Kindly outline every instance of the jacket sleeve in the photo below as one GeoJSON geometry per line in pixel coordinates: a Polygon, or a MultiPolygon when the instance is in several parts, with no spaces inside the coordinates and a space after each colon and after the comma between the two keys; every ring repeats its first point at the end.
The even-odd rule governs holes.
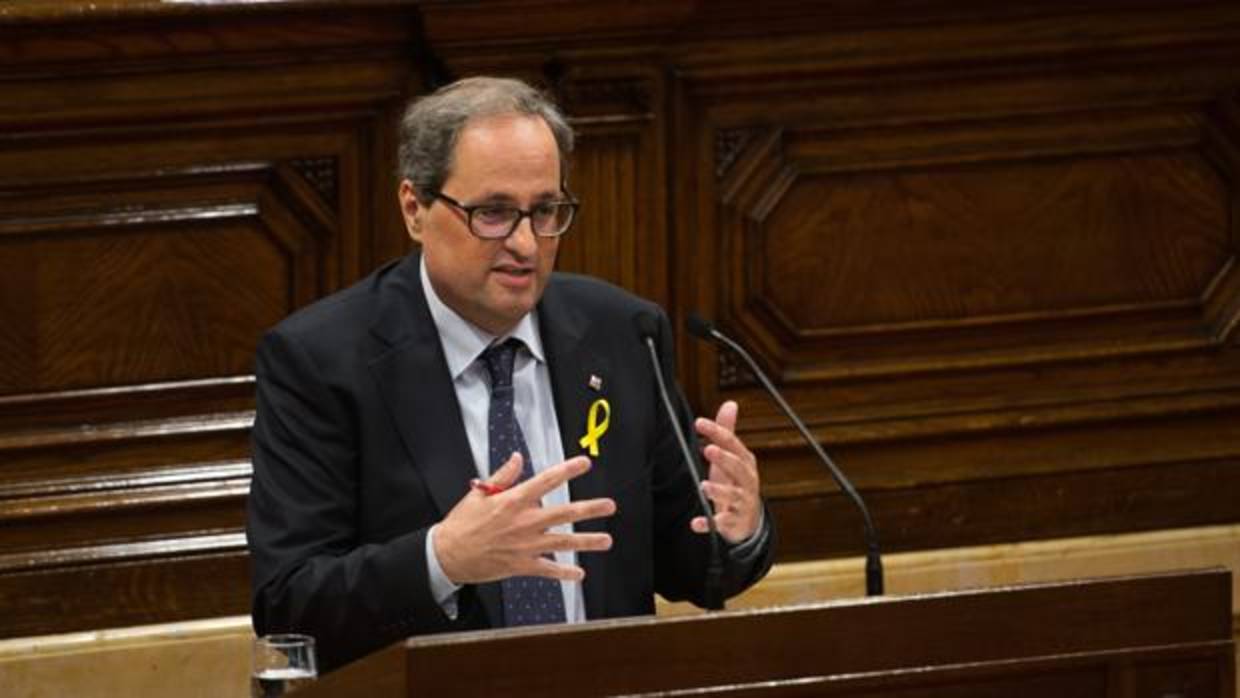
{"type": "Polygon", "coordinates": [[[461,595],[456,622],[449,619],[431,595],[425,550],[427,526],[380,543],[360,543],[358,531],[358,431],[348,391],[319,372],[311,356],[298,341],[275,330],[263,339],[256,360],[257,396],[252,442],[253,479],[247,505],[247,536],[252,564],[252,611],[255,633],[300,632],[315,636],[322,670],[327,670],[410,635],[471,627],[473,600],[468,592],[461,595]]]}
{"type": "MultiPolygon", "coordinates": [[[[657,430],[652,457],[652,481],[655,517],[654,542],[655,590],[666,599],[674,601],[687,600],[699,606],[706,604],[706,577],[710,548],[708,537],[691,531],[690,520],[701,513],[693,481],[683,464],[680,447],[663,405],[655,405],[657,430]]],[[[750,545],[730,546],[725,543],[723,589],[725,598],[736,595],[761,579],[769,569],[774,558],[775,536],[773,517],[765,510],[762,528],[750,545]]],[[[693,415],[683,393],[671,378],[676,372],[671,326],[666,314],[659,310],[659,335],[657,339],[663,375],[669,378],[673,404],[699,473],[704,472],[700,447],[693,424],[693,415]]],[[[657,393],[653,398],[662,402],[657,393]]]]}

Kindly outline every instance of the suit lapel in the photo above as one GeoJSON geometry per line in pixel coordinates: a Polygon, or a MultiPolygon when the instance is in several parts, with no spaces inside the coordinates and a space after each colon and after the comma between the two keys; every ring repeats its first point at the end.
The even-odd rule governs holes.
{"type": "MultiPolygon", "coordinates": [[[[371,330],[390,346],[370,363],[371,373],[414,465],[423,478],[442,519],[460,499],[476,472],[454,387],[420,281],[419,254],[410,254],[394,271],[392,278],[381,290],[379,317],[371,330]]],[[[478,584],[478,593],[491,619],[502,618],[498,584],[478,584]]]]}
{"type": "MultiPolygon", "coordinates": [[[[557,290],[554,277],[539,306],[539,327],[546,353],[563,449],[566,458],[588,454],[579,441],[587,432],[588,413],[593,402],[606,396],[609,362],[605,356],[590,350],[588,342],[589,322],[564,301],[557,290]],[[591,377],[601,378],[603,391],[591,387],[591,377]]],[[[585,553],[577,557],[586,573],[583,590],[587,618],[605,617],[605,553],[585,553]]],[[[605,437],[600,443],[599,456],[591,456],[592,468],[569,483],[571,499],[576,501],[606,496],[606,474],[609,460],[605,437]]],[[[575,532],[609,532],[611,519],[592,519],[574,524],[575,532]]]]}

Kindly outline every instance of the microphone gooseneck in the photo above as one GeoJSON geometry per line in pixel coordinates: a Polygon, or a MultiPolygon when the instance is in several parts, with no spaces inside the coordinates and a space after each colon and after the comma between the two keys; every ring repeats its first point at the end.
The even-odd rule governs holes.
{"type": "Polygon", "coordinates": [[[883,571],[877,533],[868,510],[861,497],[851,483],[826,452],[748,352],[739,344],[718,330],[709,322],[692,312],[686,320],[686,328],[693,336],[706,340],[713,340],[727,347],[740,356],[775,402],[796,427],[802,436],[825,465],[836,484],[853,502],[863,517],[866,551],[866,592],[868,596],[878,596],[884,593],[883,571]]]}
{"type": "Polygon", "coordinates": [[[678,442],[685,464],[695,485],[695,492],[707,523],[710,545],[705,590],[704,607],[708,610],[721,610],[725,609],[723,589],[723,564],[721,540],[713,514],[713,510],[703,491],[701,477],[694,466],[695,459],[672,403],[662,369],[654,339],[658,332],[658,324],[653,315],[643,311],[634,316],[634,323],[643,342],[647,347],[661,400],[678,442]]]}

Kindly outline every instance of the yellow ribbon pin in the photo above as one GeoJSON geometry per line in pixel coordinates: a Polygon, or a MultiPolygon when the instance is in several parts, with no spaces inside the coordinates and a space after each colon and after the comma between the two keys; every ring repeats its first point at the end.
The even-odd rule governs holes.
{"type": "Polygon", "coordinates": [[[610,418],[610,407],[607,399],[598,399],[590,407],[587,420],[587,432],[579,441],[580,446],[588,450],[591,456],[599,456],[599,440],[608,429],[610,418]],[[603,413],[601,424],[598,419],[600,409],[603,413]]]}

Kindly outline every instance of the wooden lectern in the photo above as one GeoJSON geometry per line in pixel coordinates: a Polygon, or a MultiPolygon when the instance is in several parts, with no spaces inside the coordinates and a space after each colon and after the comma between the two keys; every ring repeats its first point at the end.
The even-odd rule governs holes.
{"type": "Polygon", "coordinates": [[[1224,569],[1189,573],[1079,581],[902,597],[890,597],[664,619],[642,618],[414,638],[389,647],[326,676],[298,696],[486,696],[490,698],[633,695],[758,697],[795,696],[1003,697],[1219,698],[1235,696],[1235,650],[1231,632],[1231,574],[1224,569]]]}

